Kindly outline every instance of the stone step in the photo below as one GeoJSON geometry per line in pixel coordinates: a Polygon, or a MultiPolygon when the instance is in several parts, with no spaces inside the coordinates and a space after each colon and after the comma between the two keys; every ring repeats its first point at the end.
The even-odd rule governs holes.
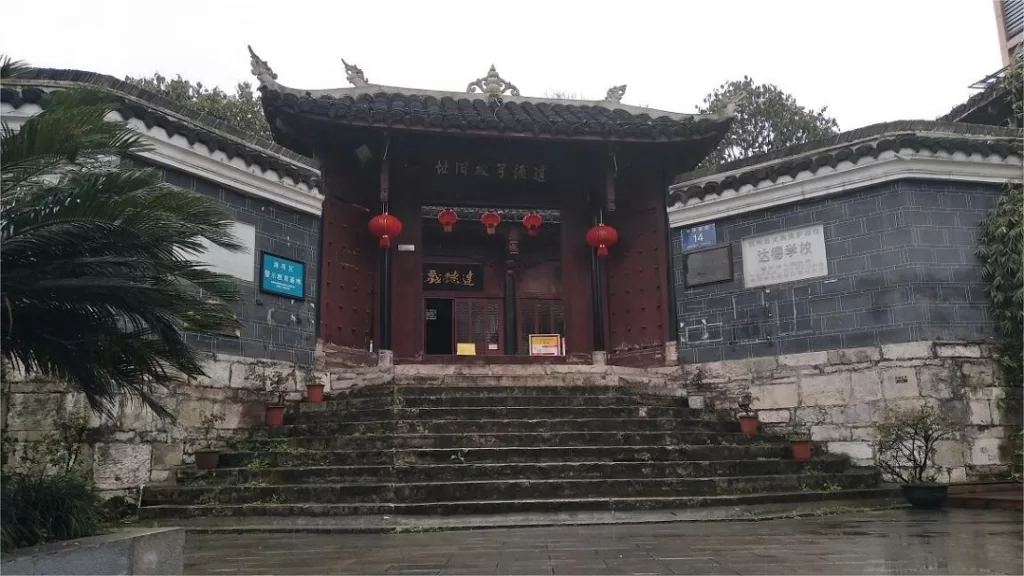
{"type": "Polygon", "coordinates": [[[396,407],[369,409],[330,408],[324,403],[312,404],[302,404],[298,410],[287,414],[285,422],[289,424],[301,424],[328,421],[369,421],[413,419],[422,420],[524,420],[547,419],[618,419],[641,418],[677,418],[682,420],[717,421],[725,420],[736,421],[730,413],[700,412],[680,407],[658,406],[572,406],[550,407],[514,406],[492,407],[424,407],[418,408],[396,407]]]}
{"type": "Polygon", "coordinates": [[[739,433],[739,422],[716,420],[685,420],[670,418],[631,418],[627,419],[547,419],[525,420],[403,420],[348,422],[330,421],[314,423],[301,423],[266,429],[267,437],[336,435],[349,436],[393,434],[472,434],[511,433],[662,432],[712,432],[739,433]]]}
{"type": "Polygon", "coordinates": [[[525,396],[503,395],[465,396],[443,396],[437,395],[403,396],[382,395],[376,396],[350,397],[343,395],[336,395],[328,398],[325,402],[316,404],[302,403],[297,407],[297,411],[332,411],[348,409],[377,409],[398,406],[409,408],[433,408],[446,407],[450,408],[497,407],[557,407],[656,406],[675,407],[684,405],[685,399],[662,396],[592,395],[573,396],[565,395],[533,395],[525,396]]]}
{"type": "Polygon", "coordinates": [[[879,484],[879,474],[872,470],[852,469],[840,474],[820,473],[702,478],[629,478],[525,480],[466,480],[451,482],[369,483],[190,486],[147,486],[143,493],[143,505],[175,504],[180,505],[212,503],[229,504],[251,504],[275,500],[281,503],[318,503],[391,502],[412,503],[525,499],[547,499],[612,498],[626,494],[632,497],[708,496],[804,490],[835,490],[874,487],[879,484]]]}
{"type": "Polygon", "coordinates": [[[748,437],[737,433],[672,431],[668,432],[629,432],[595,431],[591,432],[536,432],[468,434],[464,433],[432,434],[386,434],[355,436],[340,435],[286,436],[264,440],[265,449],[279,449],[292,448],[318,451],[325,450],[345,449],[354,450],[426,448],[457,448],[568,446],[608,446],[651,445],[662,446],[685,445],[741,445],[764,444],[787,445],[787,441],[781,438],[769,436],[748,437]]]}
{"type": "Polygon", "coordinates": [[[650,462],[704,460],[749,460],[790,458],[789,444],[778,443],[771,445],[749,445],[653,446],[647,445],[586,447],[545,446],[537,447],[485,447],[466,450],[448,449],[365,450],[359,451],[340,450],[320,451],[301,450],[283,451],[244,451],[224,453],[220,455],[220,465],[226,467],[247,467],[255,460],[259,467],[330,466],[356,466],[389,465],[393,463],[416,464],[446,464],[456,460],[467,463],[540,463],[589,462],[650,462]]]}
{"type": "Polygon", "coordinates": [[[576,462],[463,464],[453,456],[453,464],[407,465],[260,467],[221,468],[213,470],[180,469],[177,476],[179,485],[198,484],[244,485],[249,484],[315,484],[377,482],[455,482],[465,480],[527,479],[532,480],[625,478],[702,478],[732,476],[765,476],[795,474],[807,471],[836,474],[843,472],[848,464],[845,458],[827,457],[805,462],[790,460],[738,460],[643,462],[576,462]]]}
{"type": "Polygon", "coordinates": [[[271,503],[231,504],[161,505],[143,506],[139,511],[141,519],[202,517],[207,516],[294,516],[319,517],[367,514],[430,514],[434,515],[487,514],[599,510],[618,511],[753,505],[757,504],[888,498],[896,496],[899,491],[887,486],[842,490],[800,490],[717,496],[690,496],[547,499],[519,498],[504,500],[408,503],[318,503],[296,504],[271,503]]]}

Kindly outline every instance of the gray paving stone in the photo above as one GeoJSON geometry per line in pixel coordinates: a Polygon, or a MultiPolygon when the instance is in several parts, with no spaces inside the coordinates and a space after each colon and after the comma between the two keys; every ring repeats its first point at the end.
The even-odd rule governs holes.
{"type": "Polygon", "coordinates": [[[1024,531],[1019,513],[978,510],[954,510],[925,513],[902,509],[841,516],[747,522],[722,522],[544,527],[405,534],[189,534],[186,544],[186,574],[727,574],[1021,574],[1024,531]]]}

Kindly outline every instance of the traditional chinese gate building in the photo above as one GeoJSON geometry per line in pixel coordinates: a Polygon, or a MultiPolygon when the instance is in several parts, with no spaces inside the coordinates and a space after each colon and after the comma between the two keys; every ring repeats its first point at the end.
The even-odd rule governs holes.
{"type": "MultiPolygon", "coordinates": [[[[371,85],[358,67],[344,63],[351,88],[309,91],[284,87],[264,60],[252,53],[252,73],[259,79],[264,109],[276,142],[319,161],[325,189],[319,287],[318,334],[325,346],[357,354],[375,349],[392,351],[396,362],[445,362],[466,354],[492,362],[529,362],[532,335],[561,335],[561,345],[543,349],[558,356],[543,361],[587,363],[593,360],[635,365],[675,363],[675,314],[666,211],[666,190],[675,175],[691,169],[717,145],[730,124],[731,112],[704,116],[663,112],[621,104],[625,86],[613,87],[602,101],[559,100],[525,97],[492,69],[461,93],[371,85]]],[[[534,353],[557,340],[536,338],[534,353]]]]}

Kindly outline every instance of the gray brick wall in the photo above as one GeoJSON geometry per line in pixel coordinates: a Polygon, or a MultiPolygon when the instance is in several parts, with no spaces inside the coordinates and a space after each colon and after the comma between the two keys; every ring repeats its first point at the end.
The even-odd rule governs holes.
{"type": "Polygon", "coordinates": [[[682,228],[673,229],[671,236],[680,336],[680,361],[685,364],[924,340],[985,340],[993,334],[975,256],[979,222],[995,204],[1000,188],[995,185],[906,180],[872,187],[839,196],[749,213],[716,222],[718,244],[733,244],[733,281],[690,288],[683,287],[682,228]],[[741,240],[746,237],[820,223],[824,226],[829,277],[751,289],[743,288],[741,240]]]}
{"type": "Polygon", "coordinates": [[[242,300],[234,305],[243,326],[238,337],[193,333],[186,334],[189,344],[204,352],[289,361],[305,364],[312,364],[315,345],[317,280],[319,259],[319,218],[258,198],[245,196],[235,191],[177,170],[163,167],[165,179],[170,184],[189,189],[217,200],[234,220],[253,225],[256,231],[255,253],[251,255],[256,279],[259,275],[259,251],[265,251],[306,263],[306,298],[302,302],[259,291],[258,284],[238,280],[242,300]]]}

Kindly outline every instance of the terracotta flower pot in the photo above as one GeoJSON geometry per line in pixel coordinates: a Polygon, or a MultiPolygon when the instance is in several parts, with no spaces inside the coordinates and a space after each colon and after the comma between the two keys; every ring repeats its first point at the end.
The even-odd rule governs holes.
{"type": "Polygon", "coordinates": [[[739,416],[740,425],[742,433],[748,436],[752,436],[757,433],[758,423],[758,418],[756,414],[744,414],[739,416]]]}
{"type": "Polygon", "coordinates": [[[324,384],[312,384],[306,386],[307,394],[307,401],[311,403],[319,403],[324,401],[324,384]]]}
{"type": "Polygon", "coordinates": [[[810,440],[792,440],[791,443],[792,456],[794,460],[801,461],[805,461],[811,459],[811,444],[810,440]]]}
{"type": "Polygon", "coordinates": [[[283,425],[284,415],[284,406],[278,405],[267,405],[265,417],[266,426],[271,427],[278,427],[283,425]]]}
{"type": "Polygon", "coordinates": [[[203,450],[195,452],[195,463],[198,470],[209,470],[217,468],[219,464],[219,458],[220,454],[219,450],[203,450]]]}

